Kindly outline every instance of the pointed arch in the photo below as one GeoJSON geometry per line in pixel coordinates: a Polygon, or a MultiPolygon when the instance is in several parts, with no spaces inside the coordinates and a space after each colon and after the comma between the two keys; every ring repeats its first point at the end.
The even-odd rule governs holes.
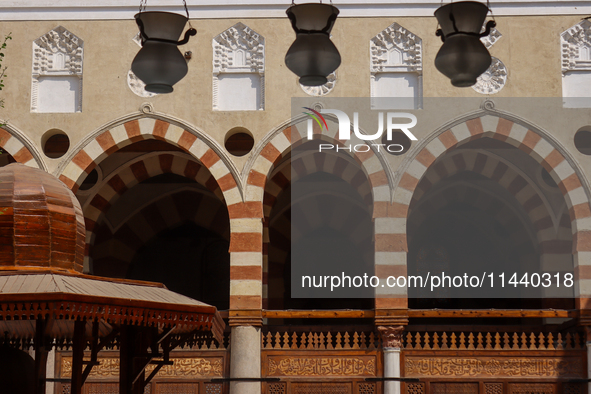
{"type": "Polygon", "coordinates": [[[38,168],[47,171],[47,166],[43,159],[40,151],[36,147],[34,143],[21,131],[9,124],[4,124],[0,130],[0,147],[10,154],[17,162],[22,163],[31,167],[38,168]]]}
{"type": "Polygon", "coordinates": [[[129,116],[102,126],[78,144],[64,160],[55,174],[75,193],[84,179],[96,166],[107,157],[118,150],[132,143],[147,139],[159,139],[178,147],[188,153],[206,167],[214,178],[222,192],[229,210],[233,209],[232,206],[242,202],[241,188],[238,183],[237,171],[231,160],[219,145],[204,132],[179,120],[160,114],[142,114],[129,116]]]}
{"type": "MultiPolygon", "coordinates": [[[[578,165],[563,146],[548,132],[516,116],[491,109],[485,109],[451,122],[435,131],[409,152],[401,166],[391,203],[380,203],[376,208],[385,221],[391,224],[387,231],[376,231],[376,249],[384,253],[385,268],[395,266],[406,266],[407,243],[406,234],[406,221],[414,191],[425,173],[438,157],[461,144],[476,139],[485,137],[498,139],[518,148],[533,158],[547,170],[558,185],[568,206],[573,236],[573,248],[575,275],[579,282],[580,306],[590,304],[591,291],[586,290],[591,277],[591,212],[589,205],[589,186],[578,165]]],[[[397,296],[389,293],[376,300],[376,306],[387,308],[397,303],[390,301],[397,296]]],[[[381,227],[377,225],[376,218],[376,230],[381,227]]]]}

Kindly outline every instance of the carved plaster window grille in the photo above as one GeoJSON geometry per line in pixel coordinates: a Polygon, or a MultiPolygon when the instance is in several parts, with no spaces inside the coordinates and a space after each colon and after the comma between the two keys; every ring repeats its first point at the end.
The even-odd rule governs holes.
{"type": "Polygon", "coordinates": [[[395,22],[370,40],[370,61],[372,109],[402,108],[407,109],[415,109],[422,108],[422,39],[395,22]]]}
{"type": "Polygon", "coordinates": [[[563,101],[564,107],[577,108],[587,108],[591,107],[591,91],[588,87],[591,83],[591,21],[584,20],[561,33],[561,58],[563,101]]]}
{"type": "Polygon", "coordinates": [[[265,43],[263,37],[242,23],[238,23],[217,36],[212,40],[213,52],[213,109],[224,111],[249,110],[264,110],[264,59],[265,43]]]}
{"type": "Polygon", "coordinates": [[[31,112],[50,113],[69,113],[82,111],[82,91],[83,41],[63,27],[59,26],[33,41],[32,91],[31,96],[31,112]]]}

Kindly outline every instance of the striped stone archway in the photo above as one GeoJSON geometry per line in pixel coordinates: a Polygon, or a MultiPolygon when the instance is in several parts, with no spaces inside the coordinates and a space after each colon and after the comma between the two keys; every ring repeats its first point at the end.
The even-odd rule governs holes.
{"type": "MultiPolygon", "coordinates": [[[[159,139],[178,147],[189,154],[207,169],[221,190],[229,214],[231,235],[230,240],[231,266],[230,271],[230,310],[261,309],[261,284],[262,276],[260,258],[255,251],[262,249],[262,216],[261,199],[248,198],[244,201],[238,172],[228,155],[222,147],[204,132],[193,126],[163,114],[149,112],[131,115],[101,127],[76,146],[56,171],[56,175],[75,192],[88,174],[104,159],[118,150],[132,143],[147,139],[159,139]]],[[[249,324],[252,319],[247,318],[243,321],[236,324],[249,324]]]]}
{"type": "Polygon", "coordinates": [[[85,255],[88,259],[89,250],[94,243],[96,225],[101,219],[124,193],[142,181],[165,173],[176,174],[195,181],[210,190],[220,201],[224,202],[224,196],[218,184],[206,167],[184,152],[151,152],[138,157],[122,165],[102,180],[96,191],[91,195],[83,206],[86,228],[86,250],[85,255]]]}
{"type": "Polygon", "coordinates": [[[103,127],[91,135],[91,138],[80,143],[64,162],[67,163],[58,170],[59,179],[76,192],[84,179],[102,160],[118,150],[132,143],[147,139],[159,139],[178,147],[190,154],[206,167],[215,179],[223,193],[228,206],[242,202],[240,190],[235,179],[236,172],[229,159],[222,154],[223,150],[204,133],[192,127],[171,121],[162,116],[156,117],[147,115],[103,127]]]}
{"type": "MultiPolygon", "coordinates": [[[[561,253],[570,253],[572,238],[570,227],[570,221],[564,222],[563,216],[569,217],[566,212],[555,212],[559,215],[554,216],[546,198],[529,177],[500,158],[484,152],[463,152],[459,150],[447,154],[431,166],[422,178],[414,191],[410,207],[411,215],[421,217],[418,224],[430,214],[423,209],[417,210],[413,207],[421,201],[421,197],[427,193],[433,185],[445,178],[451,177],[459,172],[466,171],[482,175],[496,182],[511,194],[524,209],[535,229],[537,240],[543,253],[553,254],[557,251],[561,253]],[[567,239],[559,238],[564,231],[568,231],[567,239]]],[[[407,228],[407,234],[412,234],[412,228],[407,228]]]]}
{"type": "Polygon", "coordinates": [[[11,125],[7,124],[0,128],[0,148],[2,148],[14,158],[16,162],[24,164],[31,167],[43,169],[43,170],[47,171],[47,167],[42,157],[42,155],[36,148],[32,141],[30,141],[26,135],[11,125]]]}
{"type": "MultiPolygon", "coordinates": [[[[315,152],[308,155],[281,161],[273,167],[266,183],[263,204],[264,217],[263,226],[263,237],[264,241],[263,256],[263,306],[266,310],[270,304],[278,305],[283,303],[283,298],[273,298],[269,291],[269,287],[283,283],[283,265],[275,265],[270,257],[272,249],[276,257],[279,250],[284,259],[288,255],[291,243],[297,242],[297,235],[292,233],[290,238],[286,236],[281,232],[276,230],[273,235],[269,228],[273,226],[270,215],[275,203],[285,188],[308,175],[323,172],[335,175],[345,181],[358,193],[365,205],[365,209],[369,209],[372,205],[371,186],[363,170],[356,161],[338,155],[315,152]],[[274,243],[269,241],[274,236],[274,243]],[[281,242],[276,242],[278,236],[281,242]]],[[[309,227],[325,225],[338,231],[347,222],[346,218],[353,213],[350,207],[334,206],[333,219],[326,223],[318,222],[309,227]]],[[[281,227],[288,229],[291,225],[291,215],[285,213],[275,216],[275,221],[279,221],[281,227]]],[[[372,243],[373,231],[369,231],[351,238],[350,242],[358,244],[368,239],[372,243]]]]}
{"type": "MultiPolygon", "coordinates": [[[[297,125],[304,122],[304,118],[295,118],[287,125],[277,128],[256,150],[252,160],[247,166],[244,173],[248,174],[245,183],[245,194],[246,204],[253,203],[257,208],[257,219],[268,216],[274,198],[279,193],[282,181],[270,178],[275,167],[291,151],[292,147],[304,143],[307,139],[304,131],[299,129],[297,125]],[[265,191],[269,181],[274,184],[270,190],[275,190],[276,193],[265,191]],[[263,205],[258,201],[264,201],[263,205]]],[[[384,204],[389,205],[391,200],[391,185],[392,173],[382,152],[377,152],[372,149],[367,152],[349,152],[345,150],[360,166],[369,182],[371,190],[371,199],[374,204],[373,219],[386,219],[387,210],[381,209],[384,204]],[[376,206],[381,207],[376,211],[376,206]]],[[[344,146],[356,145],[366,143],[353,135],[349,141],[340,141],[336,138],[337,130],[336,126],[329,129],[316,137],[325,140],[333,141],[344,146]]],[[[375,271],[380,272],[386,265],[380,254],[388,247],[376,239],[375,271]]],[[[314,133],[319,135],[321,131],[314,126],[314,133]]],[[[263,236],[268,238],[268,233],[263,232],[263,236]]],[[[406,306],[406,298],[403,302],[406,306]]],[[[266,260],[263,266],[267,265],[266,260]]]]}
{"type": "MultiPolygon", "coordinates": [[[[388,261],[393,265],[406,265],[407,244],[406,235],[406,222],[410,204],[417,186],[429,167],[444,153],[465,142],[484,137],[494,138],[508,143],[518,148],[533,158],[547,170],[558,185],[568,206],[573,236],[573,250],[575,269],[575,277],[578,281],[579,288],[575,290],[581,307],[591,307],[591,290],[586,290],[591,281],[591,257],[591,214],[587,187],[580,177],[581,172],[575,162],[549,133],[512,116],[494,111],[480,111],[433,133],[419,146],[408,155],[402,166],[403,171],[394,192],[392,204],[388,206],[388,217],[397,222],[396,232],[390,235],[391,239],[388,261]]],[[[393,296],[388,294],[378,301],[382,305],[390,305],[393,296]]]]}

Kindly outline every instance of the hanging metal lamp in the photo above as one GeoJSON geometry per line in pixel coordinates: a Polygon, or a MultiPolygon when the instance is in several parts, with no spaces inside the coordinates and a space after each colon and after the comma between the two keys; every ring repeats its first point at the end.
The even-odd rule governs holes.
{"type": "Polygon", "coordinates": [[[491,56],[479,38],[489,35],[490,30],[497,25],[494,20],[487,22],[485,31],[480,33],[489,9],[485,4],[473,1],[462,1],[448,4],[436,9],[435,14],[441,28],[437,30],[436,35],[441,37],[443,44],[436,56],[435,61],[436,68],[450,79],[453,86],[460,87],[468,87],[473,85],[477,82],[477,78],[488,69],[491,63],[491,56]]]}
{"type": "Polygon", "coordinates": [[[192,26],[186,31],[183,39],[178,41],[189,19],[189,15],[185,0],[183,2],[187,16],[175,13],[152,11],[145,12],[145,1],[141,1],[139,13],[134,16],[140,31],[142,47],[132,62],[131,71],[146,84],[145,89],[150,92],[157,93],[169,93],[173,91],[173,85],[180,81],[188,72],[187,62],[177,46],[187,44],[190,36],[194,36],[198,33],[192,26]]]}
{"type": "Polygon", "coordinates": [[[299,77],[300,84],[306,86],[317,86],[325,84],[328,76],[338,68],[341,62],[340,53],[330,39],[330,34],[339,13],[338,9],[331,4],[311,3],[297,5],[293,4],[286,12],[296,34],[296,38],[285,56],[285,63],[288,68],[299,77]]]}

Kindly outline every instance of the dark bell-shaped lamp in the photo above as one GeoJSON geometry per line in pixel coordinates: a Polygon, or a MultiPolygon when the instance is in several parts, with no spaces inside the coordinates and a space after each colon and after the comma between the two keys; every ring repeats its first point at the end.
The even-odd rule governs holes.
{"type": "Polygon", "coordinates": [[[187,30],[183,39],[179,41],[181,35],[189,18],[180,14],[165,12],[149,11],[136,14],[135,19],[140,31],[142,47],[132,62],[131,71],[146,84],[145,90],[155,93],[169,93],[173,91],[173,85],[182,79],[188,72],[187,62],[177,46],[188,42],[190,36],[196,35],[197,31],[192,28],[187,30]]]}
{"type": "Polygon", "coordinates": [[[435,58],[435,66],[441,73],[450,78],[453,86],[460,87],[468,87],[475,84],[478,77],[488,69],[491,63],[491,57],[484,44],[480,41],[481,37],[489,35],[491,29],[496,25],[494,21],[488,21],[485,31],[481,34],[481,30],[489,9],[485,4],[472,1],[462,1],[448,4],[436,9],[435,14],[441,28],[437,30],[436,35],[441,37],[443,44],[435,58]]]}
{"type": "Polygon", "coordinates": [[[338,68],[341,62],[341,57],[336,47],[330,39],[330,34],[339,13],[337,8],[329,4],[312,3],[293,5],[286,11],[297,37],[285,55],[285,63],[288,68],[299,77],[300,84],[307,86],[317,86],[325,84],[328,76],[338,68]]]}

